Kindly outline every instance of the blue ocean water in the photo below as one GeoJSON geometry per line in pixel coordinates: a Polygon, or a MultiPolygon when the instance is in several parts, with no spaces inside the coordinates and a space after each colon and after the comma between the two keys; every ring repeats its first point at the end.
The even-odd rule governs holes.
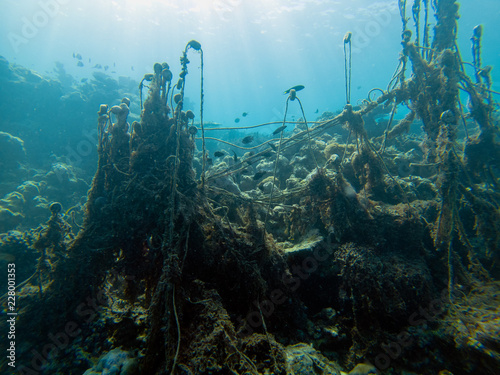
{"type": "MultiPolygon", "coordinates": [[[[308,0],[295,1],[279,0],[248,0],[126,1],[79,1],[57,0],[25,1],[3,0],[0,18],[0,54],[10,61],[45,74],[51,74],[56,61],[61,62],[68,73],[77,78],[91,77],[95,64],[110,67],[106,73],[113,77],[126,76],[139,81],[145,73],[151,72],[154,61],[167,61],[177,76],[179,56],[188,40],[197,39],[204,48],[206,120],[230,125],[243,111],[251,114],[240,123],[246,125],[281,119],[284,108],[283,90],[298,84],[307,86],[301,95],[309,119],[314,119],[314,111],[336,111],[345,104],[343,38],[347,31],[353,32],[352,83],[352,102],[365,98],[371,88],[385,86],[396,68],[401,47],[401,22],[397,1],[356,0],[352,1],[308,0]],[[84,67],[79,67],[72,54],[81,54],[84,67]]],[[[484,24],[483,63],[496,67],[500,56],[496,47],[500,30],[500,8],[497,0],[481,0],[480,2],[462,1],[458,43],[465,61],[471,61],[469,38],[475,25],[484,24]]],[[[186,94],[194,107],[198,107],[198,61],[193,57],[187,82],[186,94]]],[[[497,82],[497,71],[493,69],[493,81],[497,82]]]]}

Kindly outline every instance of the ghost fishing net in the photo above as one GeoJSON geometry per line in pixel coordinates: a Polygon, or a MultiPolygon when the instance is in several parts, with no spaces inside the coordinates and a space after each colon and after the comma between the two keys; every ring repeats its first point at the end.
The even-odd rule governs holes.
{"type": "MultiPolygon", "coordinates": [[[[64,253],[51,250],[68,238],[53,235],[43,253],[53,259],[52,270],[40,269],[32,288],[21,294],[23,338],[32,344],[51,333],[62,322],[86,320],[80,327],[87,339],[72,344],[91,357],[99,357],[100,352],[120,347],[134,352],[143,374],[259,373],[287,374],[285,345],[302,341],[299,334],[290,334],[288,325],[305,323],[305,303],[319,310],[327,305],[319,299],[342,305],[351,312],[343,321],[352,331],[343,351],[348,366],[373,353],[378,340],[386,339],[382,333],[373,333],[374,327],[403,326],[408,312],[418,308],[418,302],[430,301],[439,287],[432,285],[433,271],[446,281],[448,309],[460,316],[465,302],[457,293],[494,285],[491,273],[498,274],[499,214],[497,186],[498,178],[497,107],[492,95],[490,68],[481,64],[481,28],[473,29],[473,63],[463,62],[456,44],[458,5],[455,0],[415,1],[411,11],[414,33],[410,30],[405,1],[399,1],[403,27],[401,60],[386,90],[375,89],[357,107],[350,104],[350,33],[344,39],[346,59],[346,106],[340,114],[318,121],[287,121],[287,110],[282,122],[255,125],[277,127],[271,138],[255,146],[240,146],[212,135],[231,128],[208,128],[203,122],[203,50],[198,42],[190,40],[182,54],[179,78],[175,84],[168,63],[159,64],[140,82],[141,122],[127,123],[130,102],[125,97],[119,106],[101,105],[98,114],[98,166],[88,196],[83,227],[64,253]],[[325,250],[333,256],[318,274],[302,278],[304,287],[296,293],[287,286],[294,279],[290,259],[302,261],[321,239],[325,250]],[[200,55],[200,120],[195,124],[195,112],[182,110],[190,55],[200,55]],[[245,151],[244,155],[225,156],[224,161],[211,166],[206,143],[212,141],[245,151]],[[370,138],[364,124],[377,109],[389,115],[383,135],[370,138]],[[406,159],[393,150],[409,139],[424,151],[417,159],[406,159]],[[312,288],[325,282],[321,275],[343,291],[334,297],[312,288]],[[424,137],[417,140],[403,137],[418,118],[423,124],[424,137]],[[383,259],[395,265],[385,272],[393,279],[382,279],[377,268],[383,259]],[[457,139],[458,128],[477,124],[474,136],[467,131],[463,143],[457,139]],[[437,260],[441,264],[417,273],[413,267],[437,260]],[[346,142],[332,136],[341,126],[348,131],[346,142]],[[401,247],[419,254],[405,264],[401,247]],[[398,107],[406,107],[407,115],[398,121],[393,120],[398,107]],[[243,179],[257,189],[251,194],[240,189],[243,179]],[[268,303],[275,291],[282,292],[270,313],[268,303]],[[429,30],[430,13],[436,17],[432,41],[429,30]],[[257,175],[255,165],[267,164],[266,174],[257,175]],[[462,105],[460,91],[468,95],[468,106],[462,105]],[[468,65],[474,70],[472,79],[465,71],[468,65]],[[283,131],[295,124],[293,133],[283,131]],[[143,102],[143,89],[150,91],[143,102]],[[286,162],[294,158],[296,167],[286,162]]],[[[68,230],[58,211],[53,211],[50,227],[51,233],[68,230]]],[[[291,89],[284,104],[298,105],[304,114],[298,91],[291,89]]],[[[496,361],[493,354],[486,361],[496,361]]]]}

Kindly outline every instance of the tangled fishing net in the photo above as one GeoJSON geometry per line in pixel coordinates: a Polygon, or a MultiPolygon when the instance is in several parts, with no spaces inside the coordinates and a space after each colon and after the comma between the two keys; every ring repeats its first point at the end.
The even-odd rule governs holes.
{"type": "MultiPolygon", "coordinates": [[[[98,112],[98,165],[87,200],[84,222],[76,237],[71,236],[60,207],[54,206],[49,222],[41,229],[33,246],[41,255],[36,268],[19,293],[21,336],[26,344],[19,356],[46,373],[89,367],[89,358],[98,359],[101,367],[118,360],[124,373],[165,374],[285,374],[305,362],[328,373],[339,373],[339,367],[318,352],[338,353],[335,359],[348,368],[364,360],[377,361],[380,342],[387,342],[408,325],[408,315],[442,295],[447,315],[440,328],[442,335],[457,335],[457,351],[442,362],[451,367],[465,350],[468,360],[493,369],[499,362],[498,341],[477,332],[469,337],[463,319],[467,299],[483,301],[481,292],[497,293],[500,221],[498,203],[498,123],[489,67],[481,64],[481,29],[473,29],[473,77],[468,75],[456,44],[458,5],[455,0],[419,1],[412,7],[413,33],[410,29],[405,0],[399,2],[403,24],[400,62],[386,90],[373,89],[366,100],[354,107],[350,102],[350,34],[344,38],[346,61],[346,106],[342,112],[310,123],[306,120],[298,90],[288,92],[283,122],[254,125],[277,128],[272,137],[254,146],[238,145],[211,135],[232,128],[210,127],[203,123],[203,50],[199,42],[190,40],[181,56],[181,70],[176,83],[168,63],[157,63],[141,82],[141,122],[127,123],[130,102],[125,97],[118,106],[102,105],[98,112]],[[200,55],[200,112],[184,111],[184,93],[190,56],[200,55]],[[38,350],[41,359],[31,360],[38,338],[68,331],[68,321],[73,324],[66,346],[38,350]],[[212,166],[206,142],[219,142],[244,151],[212,166]],[[389,117],[382,135],[370,137],[365,125],[378,110],[389,117]],[[299,105],[303,115],[301,121],[286,121],[290,105],[299,105]],[[417,119],[422,123],[424,136],[406,135],[417,119]],[[343,126],[349,134],[343,143],[334,133],[343,126]],[[428,27],[431,13],[437,18],[432,39],[428,27]],[[394,113],[403,106],[407,114],[397,122],[394,113]],[[467,95],[469,103],[462,105],[460,91],[467,95]],[[258,165],[267,167],[257,179],[258,165]],[[71,362],[63,360],[65,354],[76,358],[71,362]],[[464,140],[456,135],[464,127],[464,140]],[[315,349],[309,346],[303,342],[315,342],[315,349]]],[[[435,358],[425,365],[425,344],[414,349],[416,361],[398,357],[398,365],[431,372],[443,365],[435,358]]],[[[468,318],[479,322],[485,315],[477,310],[468,318]]],[[[421,343],[435,343],[437,337],[429,335],[421,343]]]]}

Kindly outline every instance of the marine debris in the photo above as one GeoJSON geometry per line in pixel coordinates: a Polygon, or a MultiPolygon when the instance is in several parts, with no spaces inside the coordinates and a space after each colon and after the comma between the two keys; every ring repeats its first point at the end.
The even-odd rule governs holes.
{"type": "Polygon", "coordinates": [[[346,97],[346,103],[350,105],[351,78],[352,72],[352,41],[351,43],[352,36],[352,32],[347,32],[344,37],[344,65],[345,75],[346,97]]]}

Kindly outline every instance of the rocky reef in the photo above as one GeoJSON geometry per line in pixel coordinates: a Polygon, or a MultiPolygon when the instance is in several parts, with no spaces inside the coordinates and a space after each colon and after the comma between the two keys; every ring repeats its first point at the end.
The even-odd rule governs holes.
{"type": "MultiPolygon", "coordinates": [[[[139,85],[140,97],[108,100],[92,109],[97,131],[97,167],[85,199],[74,208],[65,209],[87,187],[76,169],[59,162],[9,191],[1,202],[5,210],[22,215],[37,208],[47,216],[36,229],[21,231],[14,219],[4,228],[12,231],[0,237],[3,261],[27,262],[19,289],[18,355],[22,371],[52,374],[315,374],[495,374],[500,366],[498,256],[500,212],[498,206],[498,169],[492,160],[498,160],[497,119],[487,68],[474,61],[477,77],[468,77],[455,44],[459,4],[453,0],[433,1],[436,24],[432,41],[427,30],[410,30],[405,1],[399,1],[403,24],[401,61],[387,90],[375,89],[359,107],[348,104],[336,114],[326,113],[313,122],[288,120],[259,126],[275,126],[271,135],[247,135],[240,141],[212,137],[212,132],[232,130],[203,123],[203,48],[196,40],[189,41],[181,55],[179,76],[175,81],[169,63],[156,63],[139,85]],[[190,58],[200,59],[200,113],[183,106],[190,58]],[[131,105],[141,107],[140,119],[129,122],[131,105]],[[471,99],[468,108],[460,104],[459,89],[465,90],[471,99]],[[404,117],[395,120],[396,108],[404,108],[404,117]],[[385,131],[373,130],[383,117],[385,131]],[[409,134],[412,124],[420,125],[423,130],[409,134]],[[72,199],[62,192],[79,191],[72,199]],[[143,101],[142,91],[147,84],[148,94],[143,101]]],[[[299,89],[288,89],[285,106],[301,106],[299,89]]],[[[11,167],[15,172],[24,161],[20,150],[11,167]]],[[[474,29],[475,47],[480,48],[480,32],[474,29]]],[[[22,150],[22,142],[7,134],[17,149],[22,150]]],[[[421,15],[419,6],[411,9],[414,18],[421,15]]],[[[432,8],[425,2],[425,18],[432,8]]],[[[113,84],[101,77],[109,91],[113,84]]]]}

